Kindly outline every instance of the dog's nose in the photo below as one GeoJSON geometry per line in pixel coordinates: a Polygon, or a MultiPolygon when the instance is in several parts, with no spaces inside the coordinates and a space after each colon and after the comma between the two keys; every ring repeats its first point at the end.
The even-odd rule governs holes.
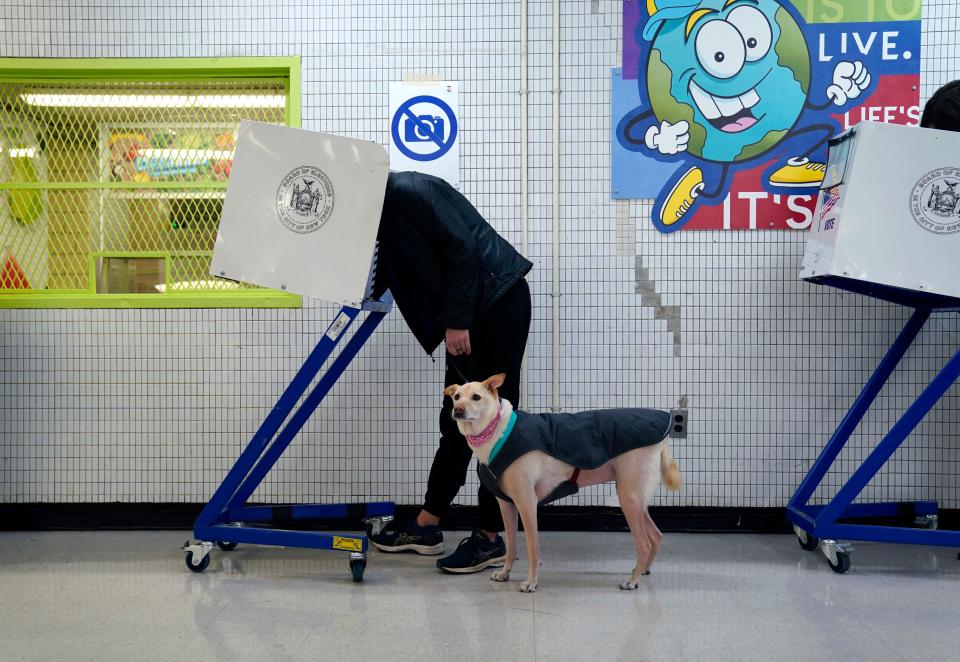
{"type": "Polygon", "coordinates": [[[464,413],[464,408],[462,407],[454,407],[453,411],[455,416],[462,416],[464,413]]]}

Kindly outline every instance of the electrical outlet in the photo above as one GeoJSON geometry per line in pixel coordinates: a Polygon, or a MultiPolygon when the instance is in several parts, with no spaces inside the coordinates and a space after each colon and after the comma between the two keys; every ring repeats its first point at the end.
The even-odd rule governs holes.
{"type": "Polygon", "coordinates": [[[669,436],[672,438],[687,438],[688,409],[670,409],[671,421],[671,426],[669,436]]]}

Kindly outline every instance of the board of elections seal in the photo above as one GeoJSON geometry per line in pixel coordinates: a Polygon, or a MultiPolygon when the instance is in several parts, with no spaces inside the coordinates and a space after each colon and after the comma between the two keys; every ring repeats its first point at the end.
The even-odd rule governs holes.
{"type": "Polygon", "coordinates": [[[334,208],[335,199],[333,186],[328,176],[317,167],[304,165],[296,168],[288,173],[283,179],[277,190],[276,202],[279,220],[289,229],[300,234],[306,234],[316,231],[330,218],[334,208]]]}
{"type": "Polygon", "coordinates": [[[960,168],[947,167],[932,171],[919,180],[913,188],[910,199],[911,212],[915,221],[927,231],[937,234],[951,234],[960,232],[960,168]]]}

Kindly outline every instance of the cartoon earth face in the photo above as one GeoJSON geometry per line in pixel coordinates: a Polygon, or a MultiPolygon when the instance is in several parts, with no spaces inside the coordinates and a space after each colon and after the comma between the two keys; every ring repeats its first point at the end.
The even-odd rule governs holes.
{"type": "Polygon", "coordinates": [[[648,94],[657,120],[675,123],[686,120],[690,126],[688,152],[709,161],[730,163],[754,158],[766,152],[783,140],[800,116],[809,92],[811,67],[808,47],[796,19],[776,0],[742,1],[704,0],[689,18],[667,20],[652,42],[647,67],[648,94]]]}

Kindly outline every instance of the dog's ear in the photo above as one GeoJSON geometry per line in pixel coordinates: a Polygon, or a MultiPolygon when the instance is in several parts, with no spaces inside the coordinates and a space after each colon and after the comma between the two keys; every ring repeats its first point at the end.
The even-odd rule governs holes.
{"type": "Polygon", "coordinates": [[[459,385],[450,385],[443,390],[443,395],[449,397],[453,397],[459,385]]]}
{"type": "Polygon", "coordinates": [[[482,383],[490,392],[496,393],[497,389],[501,387],[505,380],[506,375],[504,373],[500,373],[489,378],[482,383]]]}

